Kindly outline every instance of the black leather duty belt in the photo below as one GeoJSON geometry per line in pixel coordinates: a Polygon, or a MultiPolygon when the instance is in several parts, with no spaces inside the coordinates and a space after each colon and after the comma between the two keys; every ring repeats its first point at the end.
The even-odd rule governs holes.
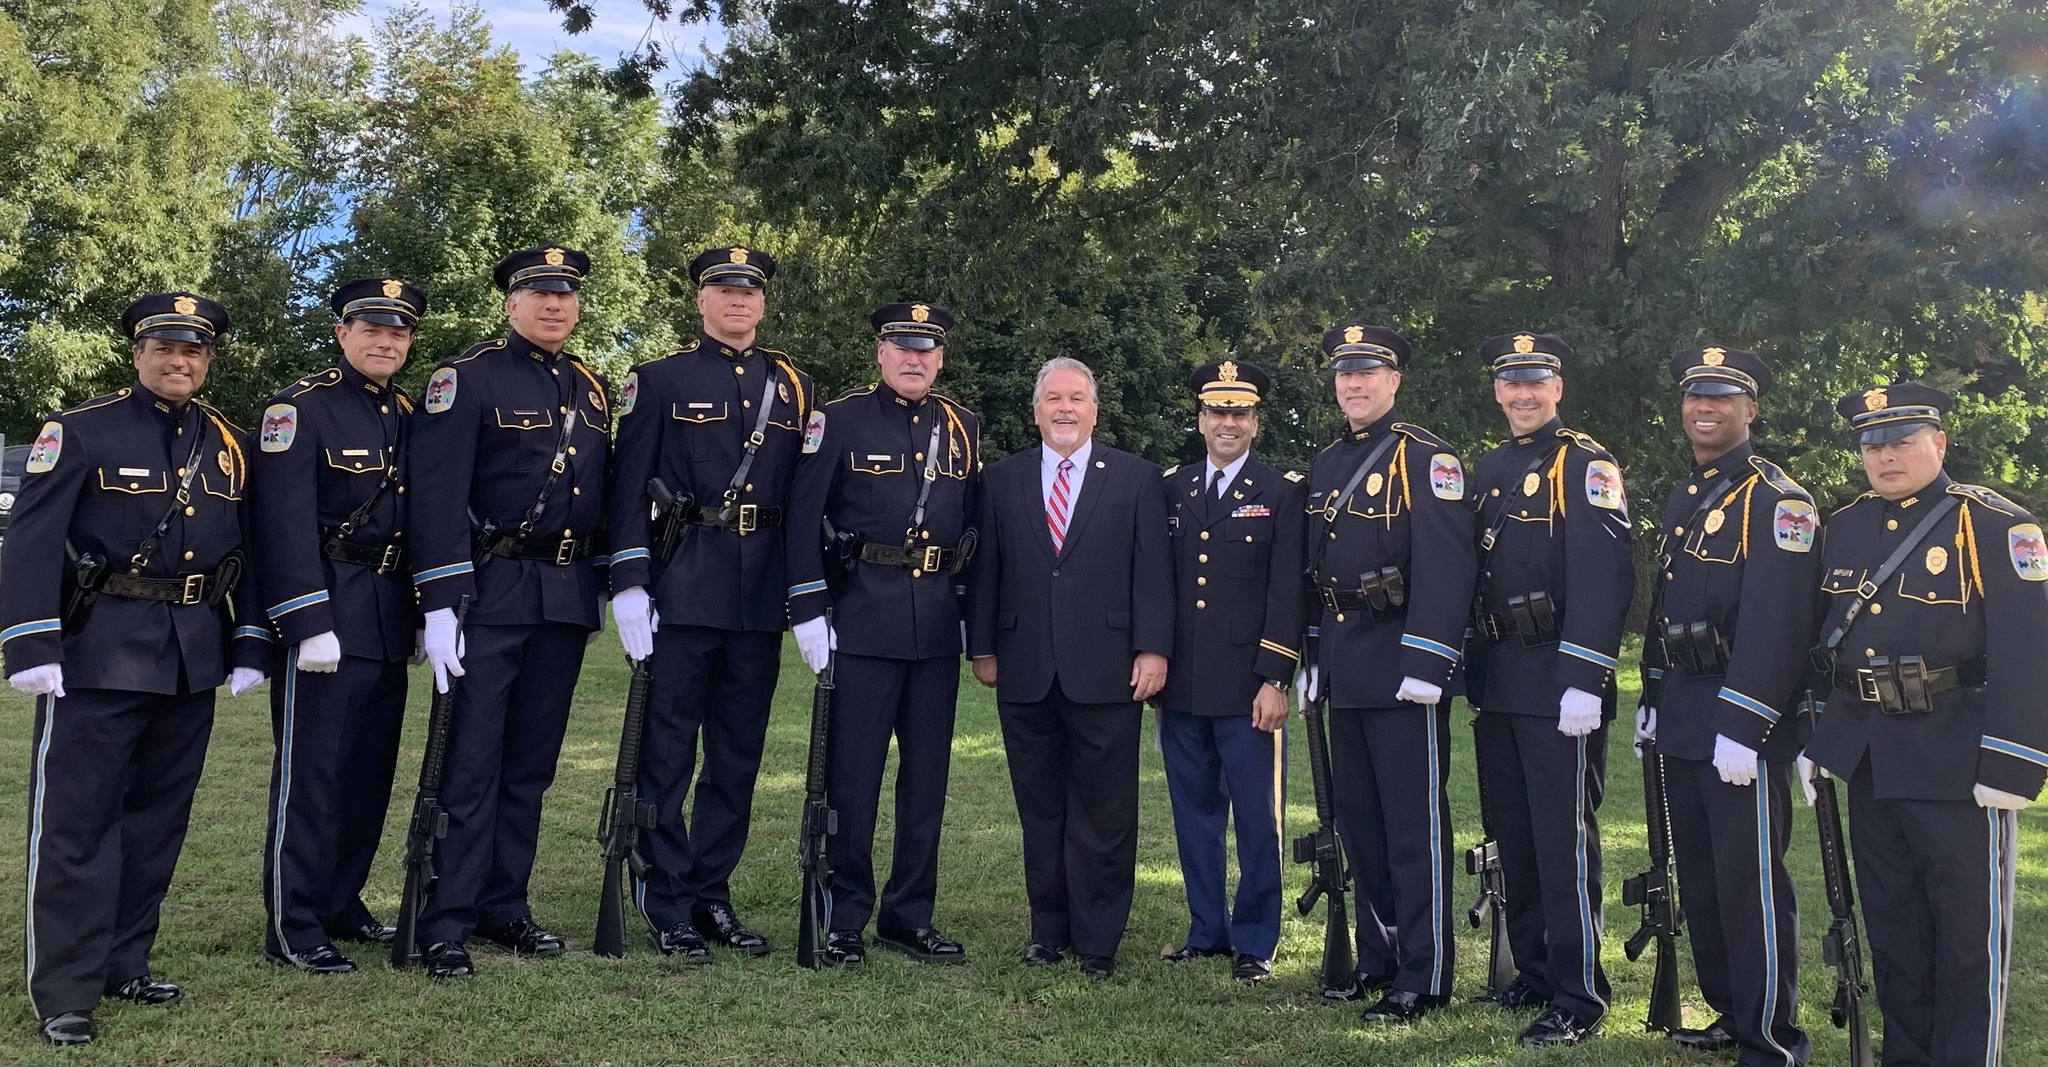
{"type": "Polygon", "coordinates": [[[1861,702],[1880,705],[1885,714],[1903,714],[1932,711],[1931,701],[1924,699],[1940,692],[1983,685],[1987,680],[1986,661],[1981,656],[1949,667],[1927,668],[1920,656],[1874,657],[1871,666],[1862,668],[1836,666],[1831,673],[1834,688],[1854,695],[1861,702]]]}
{"type": "Polygon", "coordinates": [[[545,562],[558,566],[567,566],[575,561],[592,556],[595,552],[595,539],[587,538],[523,543],[514,537],[501,537],[489,547],[488,553],[502,557],[545,562]]]}
{"type": "Polygon", "coordinates": [[[858,557],[861,561],[882,565],[918,569],[926,573],[949,572],[955,570],[962,557],[958,550],[935,545],[908,549],[901,546],[864,542],[859,549],[858,557]]]}
{"type": "Polygon", "coordinates": [[[701,526],[734,530],[743,536],[763,528],[774,528],[782,526],[784,519],[784,509],[780,506],[762,506],[751,504],[736,505],[734,516],[729,520],[725,517],[723,509],[716,507],[700,507],[685,513],[685,521],[701,526]]]}
{"type": "Polygon", "coordinates": [[[219,602],[232,587],[233,581],[218,573],[195,573],[168,579],[145,578],[125,575],[109,575],[100,582],[97,592],[120,597],[185,606],[219,602]]]}
{"type": "Polygon", "coordinates": [[[405,546],[396,542],[383,545],[364,545],[329,537],[323,544],[323,551],[332,560],[369,567],[380,575],[406,573],[409,563],[409,553],[405,546]]]}

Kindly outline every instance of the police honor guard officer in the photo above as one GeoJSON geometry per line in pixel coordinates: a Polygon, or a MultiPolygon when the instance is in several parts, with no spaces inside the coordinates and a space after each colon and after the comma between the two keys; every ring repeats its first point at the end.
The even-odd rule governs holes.
{"type": "Polygon", "coordinates": [[[1848,787],[1853,857],[1883,1019],[1882,1062],[1904,1064],[2000,1063],[2014,920],[2016,813],[2038,795],[2048,768],[2048,721],[2040,707],[2048,682],[2048,548],[2039,519],[1988,488],[1955,482],[1943,470],[1947,440],[1940,423],[1953,398],[1914,381],[1850,393],[1838,406],[1858,441],[1871,489],[1827,520],[1820,630],[1833,653],[1831,691],[1805,754],[1848,787]]]}
{"type": "Polygon", "coordinates": [[[1506,885],[1508,935],[1519,976],[1492,999],[1502,1007],[1547,1006],[1519,1038],[1525,1046],[1575,1045],[1599,1027],[1612,992],[1600,963],[1602,868],[1597,812],[1604,790],[1608,724],[1614,713],[1616,659],[1635,578],[1621,473],[1612,455],[1587,435],[1564,427],[1557,414],[1570,347],[1556,335],[1523,332],[1491,338],[1481,346],[1512,436],[1476,465],[1473,480],[1481,576],[1475,610],[1469,681],[1486,823],[1499,848],[1506,885]]]}
{"type": "Polygon", "coordinates": [[[590,262],[582,251],[547,246],[511,253],[493,271],[511,328],[506,337],[475,345],[431,374],[423,394],[410,451],[424,459],[411,472],[409,532],[414,580],[425,617],[424,647],[440,686],[451,676],[464,676],[453,712],[442,788],[450,826],[440,848],[439,879],[420,921],[426,967],[435,978],[468,977],[473,967],[463,944],[473,932],[514,953],[545,956],[563,951],[562,939],[533,922],[527,898],[543,793],[552,781],[586,641],[600,627],[601,556],[610,420],[603,382],[563,347],[580,318],[578,292],[590,262]],[[459,628],[454,609],[464,596],[473,598],[466,625],[459,628]]]}
{"type": "Polygon", "coordinates": [[[707,940],[753,955],[769,951],[765,938],[741,924],[732,910],[729,881],[743,850],[778,670],[785,618],[785,504],[813,402],[812,383],[783,352],[754,343],[775,261],[768,253],[737,246],[705,251],[690,264],[704,334],[675,353],[635,368],[622,389],[612,522],[614,616],[629,657],[651,660],[653,686],[641,752],[640,798],[657,808],[659,823],[642,838],[647,866],[635,896],[664,953],[708,962],[707,940]],[[681,814],[696,765],[700,731],[704,760],[687,828],[681,814]],[[662,518],[650,524],[650,504],[662,508],[662,518]]]}
{"type": "Polygon", "coordinates": [[[137,384],[51,416],[32,443],[4,550],[5,583],[0,585],[0,641],[10,685],[38,697],[32,744],[24,953],[29,997],[48,1041],[83,1044],[97,1035],[92,1013],[103,994],[150,1005],[176,1002],[181,990],[148,972],[159,913],[183,841],[212,723],[216,688],[226,679],[237,694],[261,682],[272,640],[246,590],[238,592],[248,518],[249,443],[244,433],[194,396],[204,385],[216,341],[230,326],[225,309],[210,299],[178,291],[135,301],[121,318],[137,374],[137,384]]]}
{"type": "Polygon", "coordinates": [[[1233,976],[1248,984],[1269,979],[1280,932],[1284,746],[1287,683],[1299,667],[1303,585],[1301,579],[1306,479],[1301,473],[1274,469],[1250,453],[1258,428],[1257,405],[1271,387],[1267,373],[1249,364],[1227,360],[1204,363],[1190,377],[1207,457],[1164,473],[1174,559],[1175,642],[1166,684],[1159,695],[1161,740],[1191,923],[1184,944],[1165,958],[1178,963],[1204,956],[1233,956],[1233,976]],[[1240,873],[1234,908],[1226,907],[1225,826],[1234,812],[1240,873]]]}
{"type": "Polygon", "coordinates": [[[1804,1064],[1811,1044],[1797,1024],[1797,926],[1793,884],[1783,863],[1789,829],[1790,765],[1803,739],[1796,711],[1812,623],[1819,562],[1817,517],[1811,496],[1773,463],[1753,454],[1748,431],[1773,374],[1761,356],[1737,349],[1706,347],[1679,352],[1669,364],[1680,390],[1682,427],[1692,446],[1694,469],[1668,496],[1660,536],[1660,563],[1643,655],[1643,707],[1638,711],[1637,737],[1654,736],[1664,767],[1674,851],[1700,991],[1719,1017],[1708,1028],[1674,1030],[1672,1041],[1697,1050],[1738,1049],[1740,1063],[1804,1064]]]}
{"type": "Polygon", "coordinates": [[[1307,678],[1305,697],[1329,686],[1332,769],[1341,833],[1363,897],[1390,881],[1393,915],[1379,914],[1384,898],[1359,911],[1359,966],[1368,984],[1388,990],[1364,1015],[1368,1021],[1407,1022],[1447,1003],[1452,984],[1450,817],[1445,784],[1450,751],[1447,690],[1459,665],[1477,569],[1463,467],[1447,442],[1401,418],[1394,404],[1410,346],[1392,329],[1353,323],[1329,331],[1322,340],[1348,426],[1343,436],[1315,458],[1309,476],[1307,550],[1312,562],[1309,616],[1319,629],[1321,676],[1307,678]]]}
{"type": "Polygon", "coordinates": [[[360,898],[384,826],[406,702],[406,661],[414,649],[417,617],[405,544],[407,432],[414,404],[391,380],[404,365],[426,297],[420,288],[390,277],[347,282],[331,296],[341,357],[334,368],[305,377],[272,399],[262,415],[255,462],[263,488],[253,499],[265,545],[256,555],[258,593],[280,637],[271,696],[274,742],[269,824],[264,854],[265,954],[277,962],[320,973],[350,972],[355,966],[331,941],[387,942],[393,931],[372,916],[360,898]]]}
{"type": "Polygon", "coordinates": [[[931,389],[943,365],[952,312],[929,303],[894,303],[872,313],[880,383],[850,392],[814,413],[791,493],[791,535],[788,539],[789,614],[803,658],[818,671],[837,648],[826,787],[841,821],[829,841],[833,897],[827,959],[843,966],[863,959],[862,931],[876,908],[872,851],[881,783],[892,733],[899,751],[893,860],[877,923],[877,942],[922,961],[949,964],[966,958],[962,946],[933,929],[933,909],[962,647],[961,570],[973,548],[972,522],[979,488],[978,416],[931,389]]]}

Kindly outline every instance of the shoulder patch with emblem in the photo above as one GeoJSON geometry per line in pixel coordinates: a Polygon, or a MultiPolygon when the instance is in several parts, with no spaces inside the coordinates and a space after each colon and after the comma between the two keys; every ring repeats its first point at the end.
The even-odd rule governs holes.
{"type": "Polygon", "coordinates": [[[32,444],[27,456],[24,469],[27,474],[46,473],[53,469],[61,453],[63,438],[63,425],[54,419],[45,423],[32,444]]]}
{"type": "Polygon", "coordinates": [[[1586,470],[1585,490],[1588,503],[1609,510],[1624,510],[1625,498],[1622,476],[1616,464],[1609,460],[1597,459],[1588,462],[1586,470]]]}
{"type": "Polygon", "coordinates": [[[636,404],[638,388],[638,378],[637,371],[630,372],[620,391],[618,415],[622,418],[632,413],[636,404]]]}
{"type": "Polygon", "coordinates": [[[1306,480],[1306,475],[1298,471],[1289,470],[1282,475],[1287,481],[1297,483],[1302,482],[1306,480]]]}
{"type": "Polygon", "coordinates": [[[2044,540],[2043,528],[2037,523],[2024,523],[2012,526],[2008,532],[2010,558],[2017,574],[2023,580],[2036,582],[2048,581],[2048,540],[2044,540]]]}
{"type": "Polygon", "coordinates": [[[443,367],[435,372],[429,380],[424,393],[422,406],[427,413],[436,414],[450,410],[456,398],[458,383],[458,371],[453,367],[443,367]]]}
{"type": "Polygon", "coordinates": [[[1447,452],[1439,452],[1432,456],[1429,466],[1429,476],[1432,492],[1439,498],[1449,500],[1463,500],[1465,493],[1465,479],[1461,463],[1455,455],[1447,452]]]}
{"type": "Polygon", "coordinates": [[[298,414],[296,406],[288,403],[276,403],[266,408],[262,414],[259,432],[259,449],[267,454],[288,451],[296,437],[298,414]]]}
{"type": "Polygon", "coordinates": [[[827,418],[824,410],[814,410],[807,421],[802,447],[802,452],[806,454],[816,453],[821,446],[825,431],[827,418]]]}
{"type": "Polygon", "coordinates": [[[1785,499],[1776,505],[1773,521],[1774,539],[1777,546],[1784,550],[1803,553],[1811,551],[1816,539],[1818,528],[1817,511],[1811,503],[1795,499],[1785,499]]]}

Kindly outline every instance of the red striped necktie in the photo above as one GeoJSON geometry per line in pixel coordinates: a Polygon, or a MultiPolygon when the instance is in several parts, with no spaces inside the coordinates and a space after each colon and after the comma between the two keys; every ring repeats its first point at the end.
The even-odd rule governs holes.
{"type": "Polygon", "coordinates": [[[1073,467],[1071,459],[1063,459],[1059,465],[1055,484],[1047,506],[1047,523],[1056,553],[1063,550],[1071,508],[1072,493],[1069,473],[1073,467]]]}

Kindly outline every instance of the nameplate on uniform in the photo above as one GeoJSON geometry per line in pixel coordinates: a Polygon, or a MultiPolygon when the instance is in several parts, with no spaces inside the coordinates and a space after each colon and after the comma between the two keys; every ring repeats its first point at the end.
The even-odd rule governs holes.
{"type": "Polygon", "coordinates": [[[147,469],[122,467],[118,471],[119,475],[126,477],[145,477],[153,475],[153,471],[147,469]]]}
{"type": "Polygon", "coordinates": [[[355,457],[359,456],[366,457],[370,455],[369,449],[345,449],[340,453],[345,457],[355,457]]]}
{"type": "Polygon", "coordinates": [[[1270,507],[1265,505],[1245,505],[1235,508],[1230,514],[1230,518],[1267,517],[1272,514],[1270,507]]]}

